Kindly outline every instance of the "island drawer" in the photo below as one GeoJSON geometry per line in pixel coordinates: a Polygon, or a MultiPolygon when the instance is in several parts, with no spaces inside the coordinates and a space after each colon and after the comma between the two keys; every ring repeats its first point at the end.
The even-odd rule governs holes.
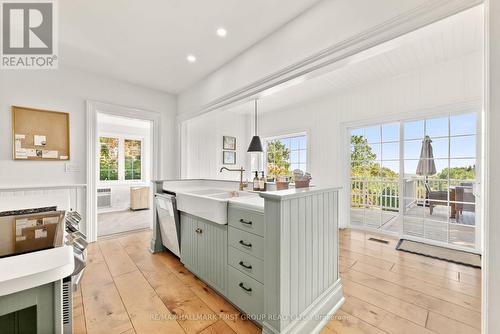
{"type": "Polygon", "coordinates": [[[259,236],[252,233],[246,232],[230,226],[228,228],[228,244],[233,247],[245,253],[250,254],[262,260],[264,259],[264,238],[259,236]]]}
{"type": "Polygon", "coordinates": [[[237,270],[229,266],[228,269],[228,299],[245,313],[257,316],[264,313],[264,288],[262,284],[237,270]]]}
{"type": "Polygon", "coordinates": [[[239,229],[256,234],[260,236],[264,236],[264,215],[261,213],[253,211],[240,209],[236,208],[229,208],[228,213],[228,224],[239,229]]]}
{"type": "Polygon", "coordinates": [[[230,246],[228,252],[228,259],[229,265],[262,283],[263,283],[264,275],[263,261],[249,254],[243,252],[237,249],[230,246]]]}

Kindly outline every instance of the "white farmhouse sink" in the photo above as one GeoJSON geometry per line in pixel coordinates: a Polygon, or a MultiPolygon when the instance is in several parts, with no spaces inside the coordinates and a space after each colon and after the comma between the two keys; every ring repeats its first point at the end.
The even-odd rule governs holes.
{"type": "Polygon", "coordinates": [[[226,192],[226,191],[229,192],[229,190],[219,189],[202,189],[198,190],[193,190],[191,191],[187,190],[186,192],[191,194],[200,195],[207,195],[218,194],[226,192]]]}
{"type": "Polygon", "coordinates": [[[200,189],[202,190],[197,190],[182,192],[177,192],[176,196],[177,202],[177,209],[184,212],[209,220],[216,223],[224,225],[227,224],[227,207],[229,199],[241,197],[254,197],[257,195],[245,192],[224,190],[216,189],[200,189]]]}
{"type": "Polygon", "coordinates": [[[207,195],[210,197],[221,199],[228,199],[242,197],[256,197],[254,196],[256,195],[245,192],[239,191],[230,191],[232,192],[216,193],[218,194],[207,195]]]}

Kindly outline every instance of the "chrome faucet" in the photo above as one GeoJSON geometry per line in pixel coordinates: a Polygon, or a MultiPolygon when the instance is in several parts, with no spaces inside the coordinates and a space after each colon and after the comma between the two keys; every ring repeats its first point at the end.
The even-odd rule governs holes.
{"type": "Polygon", "coordinates": [[[247,185],[248,184],[243,183],[243,172],[245,171],[242,167],[238,169],[231,169],[226,167],[222,167],[220,170],[221,174],[223,171],[223,170],[230,171],[240,172],[240,177],[239,190],[242,192],[247,185]]]}

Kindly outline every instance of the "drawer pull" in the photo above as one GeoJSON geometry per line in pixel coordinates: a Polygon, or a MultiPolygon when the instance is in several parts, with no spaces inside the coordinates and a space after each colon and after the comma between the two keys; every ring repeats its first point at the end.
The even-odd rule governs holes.
{"type": "Polygon", "coordinates": [[[254,223],[251,221],[247,221],[243,219],[238,220],[240,221],[240,223],[248,225],[252,225],[254,223]]]}
{"type": "Polygon", "coordinates": [[[241,240],[240,239],[239,243],[244,246],[247,247],[251,248],[252,246],[252,244],[250,243],[246,243],[245,241],[241,240]]]}
{"type": "Polygon", "coordinates": [[[246,265],[242,260],[241,262],[240,260],[239,265],[247,269],[252,269],[252,265],[246,265]]]}
{"type": "Polygon", "coordinates": [[[239,287],[246,291],[247,292],[252,292],[252,289],[250,288],[245,287],[243,283],[241,281],[239,284],[239,287]]]}

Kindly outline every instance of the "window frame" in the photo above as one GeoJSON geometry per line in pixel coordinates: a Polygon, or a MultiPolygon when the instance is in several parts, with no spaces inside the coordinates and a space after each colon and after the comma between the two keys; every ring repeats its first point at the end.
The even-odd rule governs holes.
{"type": "MultiPolygon", "coordinates": [[[[123,180],[124,182],[137,181],[143,181],[144,177],[143,175],[144,169],[144,149],[143,144],[144,146],[144,141],[141,139],[134,139],[129,137],[131,136],[124,136],[123,141],[124,152],[123,175],[123,180]],[[138,141],[140,144],[140,176],[142,176],[138,179],[126,179],[126,159],[127,157],[125,151],[125,142],[128,141],[138,141]]],[[[132,166],[132,174],[134,169],[132,166]]]]}
{"type": "MultiPolygon", "coordinates": [[[[297,131],[299,132],[281,133],[283,134],[263,136],[262,139],[263,143],[263,147],[262,170],[267,173],[267,147],[268,142],[276,140],[289,139],[289,138],[300,137],[304,136],[306,140],[305,150],[306,152],[306,156],[305,165],[306,167],[304,172],[310,172],[310,166],[311,168],[310,159],[310,142],[309,135],[308,131],[297,131]]],[[[293,171],[291,168],[292,164],[290,155],[290,172],[293,173],[293,171]]],[[[299,157],[299,165],[302,164],[299,157]]],[[[302,151],[300,149],[296,151],[302,151]]]]}
{"type": "MultiPolygon", "coordinates": [[[[120,180],[120,140],[117,136],[109,135],[100,135],[98,139],[99,145],[99,153],[98,162],[99,168],[98,166],[99,174],[99,182],[103,182],[105,183],[112,182],[116,182],[120,180]],[[100,164],[101,154],[102,145],[101,140],[102,138],[115,139],[117,140],[117,158],[116,156],[117,164],[117,179],[115,180],[101,180],[101,168],[100,164]]],[[[108,171],[108,176],[109,174],[109,169],[108,171]]]]}
{"type": "MultiPolygon", "coordinates": [[[[484,181],[481,169],[481,138],[483,129],[480,108],[474,104],[470,106],[467,103],[467,107],[461,106],[455,110],[447,110],[442,112],[440,108],[416,115],[400,114],[383,118],[379,120],[369,120],[349,122],[343,123],[342,126],[345,136],[347,147],[344,151],[346,159],[345,188],[344,193],[347,198],[351,198],[352,194],[351,187],[352,178],[350,173],[351,169],[351,150],[350,139],[354,130],[392,123],[400,123],[400,137],[399,141],[400,145],[400,171],[399,176],[400,190],[404,190],[404,182],[409,179],[422,180],[422,177],[411,175],[405,175],[405,169],[404,162],[408,160],[413,160],[417,161],[420,159],[407,159],[405,155],[406,150],[404,146],[405,142],[412,141],[418,141],[421,143],[421,138],[409,138],[405,136],[405,124],[417,121],[423,121],[423,136],[427,135],[427,121],[440,118],[447,118],[448,126],[447,135],[434,136],[432,139],[447,139],[448,143],[448,152],[447,157],[443,159],[448,161],[448,167],[452,167],[450,162],[456,160],[465,160],[475,159],[475,173],[474,184],[477,185],[484,181]],[[471,138],[475,136],[475,156],[465,156],[457,157],[451,156],[451,140],[454,138],[471,138]],[[452,134],[451,127],[451,118],[459,116],[464,116],[469,114],[475,114],[476,116],[473,133],[466,133],[452,134]]],[[[476,213],[475,224],[466,226],[473,226],[475,230],[475,242],[473,247],[461,246],[451,242],[451,238],[444,242],[417,237],[412,237],[418,240],[425,240],[430,243],[455,249],[470,251],[477,251],[481,246],[480,233],[484,222],[481,213],[482,202],[480,197],[476,195],[476,200],[474,204],[476,208],[476,213]]],[[[367,227],[364,222],[362,227],[352,224],[351,201],[349,201],[349,206],[346,210],[347,220],[347,226],[352,227],[366,229],[372,231],[375,229],[367,227]]],[[[403,224],[398,232],[394,232],[378,229],[376,230],[387,234],[393,234],[399,237],[411,237],[403,233],[403,224]]],[[[454,179],[448,174],[448,179],[442,179],[450,184],[450,181],[471,181],[468,179],[454,179]]],[[[401,205],[404,205],[406,197],[403,192],[399,196],[401,205]]],[[[452,225],[462,225],[464,224],[453,222],[449,218],[445,224],[452,225]]],[[[461,202],[451,201],[448,197],[447,203],[463,203],[461,202]]],[[[429,178],[429,181],[440,180],[435,178],[429,178]]],[[[429,222],[435,222],[431,218],[429,222]]],[[[445,109],[449,109],[448,105],[445,109]]]]}
{"type": "MultiPolygon", "coordinates": [[[[144,183],[145,177],[144,173],[145,171],[145,162],[144,158],[145,148],[145,139],[143,136],[135,135],[128,135],[120,134],[109,132],[102,132],[98,134],[98,142],[100,145],[100,138],[103,137],[110,138],[114,138],[118,139],[118,180],[100,180],[100,166],[98,163],[98,183],[110,185],[129,184],[139,184],[144,183]],[[135,140],[140,141],[141,145],[141,179],[131,180],[125,180],[125,140],[135,140]]],[[[100,150],[98,158],[100,160],[100,150]]]]}

